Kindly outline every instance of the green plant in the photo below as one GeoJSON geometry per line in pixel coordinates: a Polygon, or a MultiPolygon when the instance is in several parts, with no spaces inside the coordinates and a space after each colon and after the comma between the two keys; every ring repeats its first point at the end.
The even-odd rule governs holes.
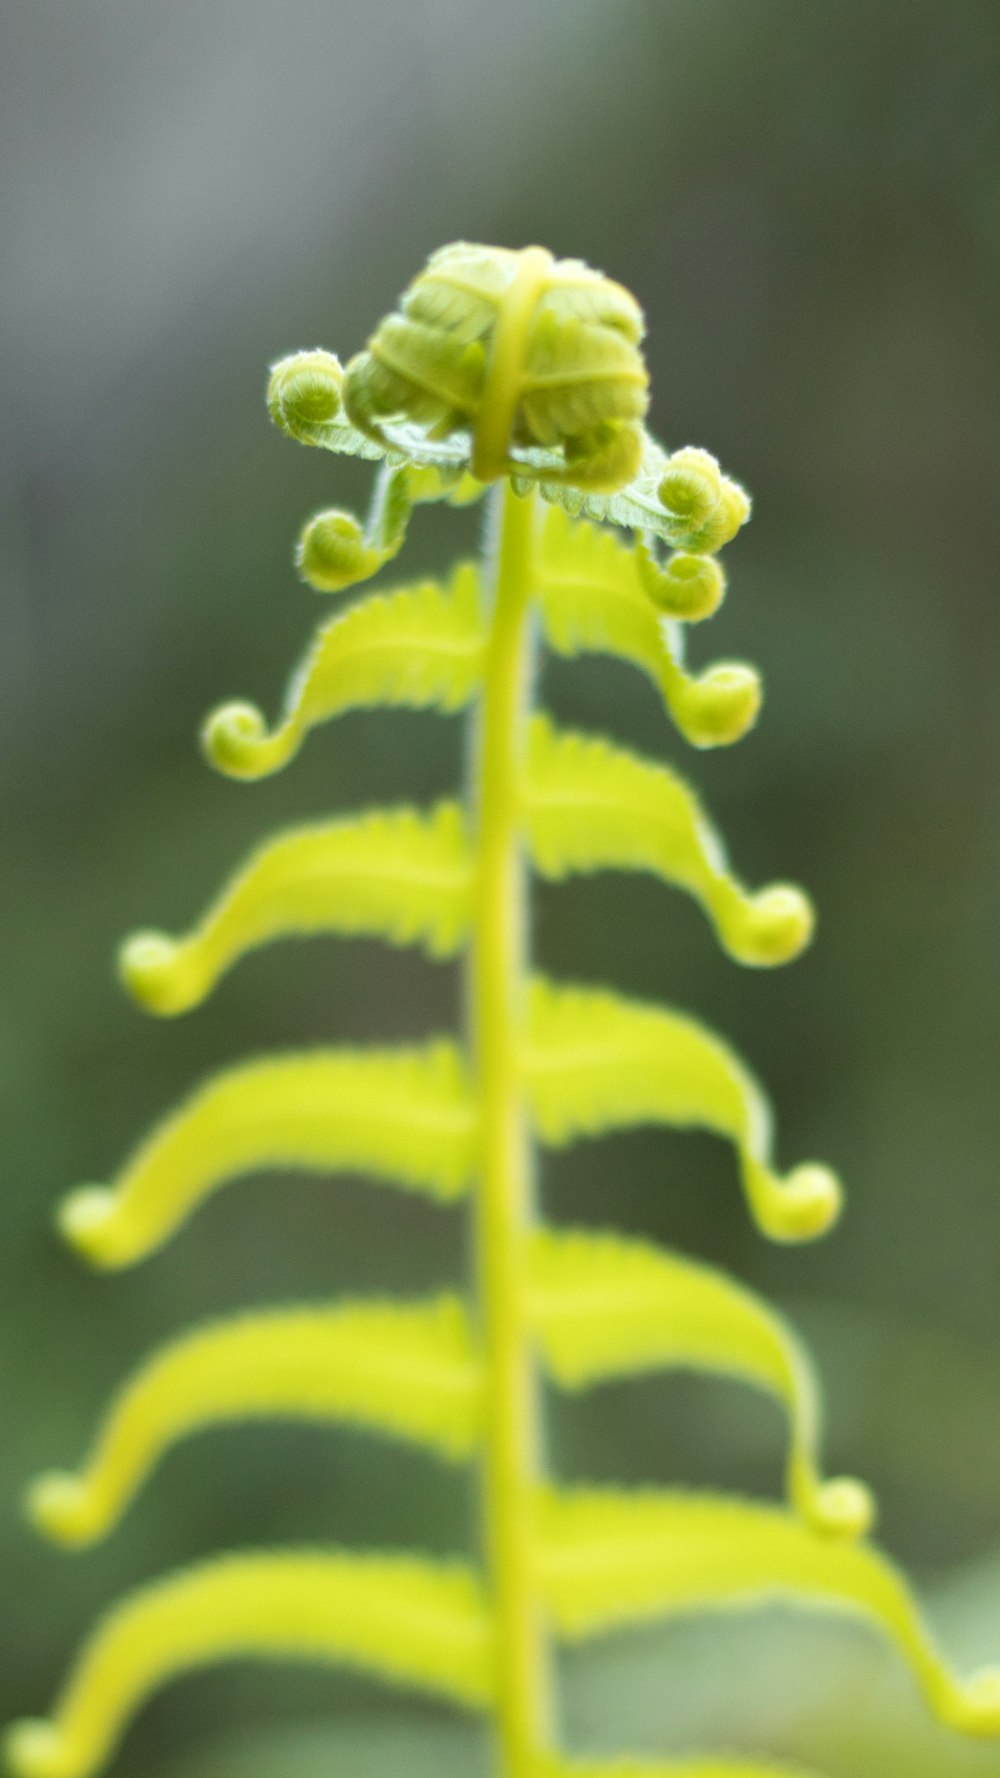
{"type": "Polygon", "coordinates": [[[337,593],[370,577],[399,552],[415,502],[492,502],[485,553],[449,576],[365,599],[321,628],[272,731],[252,706],[226,705],[206,724],[209,759],[231,777],[258,778],[288,762],[311,727],[355,706],[477,707],[470,804],[380,811],[278,835],[256,853],[187,938],[139,933],[122,950],[124,982],[147,1009],[168,1016],[195,1006],[245,950],[299,932],[363,932],[468,960],[468,1038],[401,1050],[327,1050],[253,1061],[213,1079],[146,1139],[111,1187],[77,1191],[61,1210],[61,1230],[98,1267],[130,1266],[157,1248],[210,1191],[253,1167],[352,1168],[443,1199],[469,1198],[476,1224],[477,1274],[467,1298],[362,1301],[249,1315],[191,1333],[152,1358],[113,1403],[82,1471],[41,1477],[30,1495],[35,1522],[55,1540],[80,1545],[108,1532],[167,1445],[199,1427],[256,1414],[357,1422],[482,1466],[483,1571],[406,1554],[303,1549],[225,1555],[158,1582],[117,1606],[84,1648],[51,1721],[15,1725],[9,1755],[23,1778],[84,1778],[99,1768],[142,1698],[168,1676],[220,1658],[273,1656],[345,1662],[493,1714],[505,1778],[774,1778],[778,1768],[726,1757],[604,1767],[565,1756],[553,1729],[549,1634],[579,1638],[611,1624],[779,1597],[849,1611],[878,1624],[900,1647],[937,1717],[968,1734],[1000,1734],[1000,1675],[957,1681],[939,1657],[896,1570],[865,1540],[872,1504],[860,1483],[819,1475],[817,1394],[794,1335],[766,1306],[713,1270],[635,1240],[539,1225],[532,1206],[531,1135],[550,1145],[637,1122],[704,1126],[733,1142],[751,1211],[766,1235],[789,1242],[823,1234],[840,1209],[837,1179],[816,1164],[780,1176],[771,1165],[768,1108],[753,1078],[720,1040],[689,1017],[603,991],[528,978],[524,938],[524,860],[549,879],[606,867],[648,870],[697,898],[732,957],[761,967],[790,960],[810,939],[807,898],[788,884],[750,894],[734,876],[694,795],[676,774],[597,737],[562,732],[530,706],[533,627],[561,654],[612,653],[633,662],[654,681],[678,730],[697,747],[735,742],[756,718],[760,687],[750,667],[723,662],[694,677],[683,667],[683,625],[709,617],[725,592],[717,554],[750,515],[746,494],[700,449],[667,454],[647,435],[641,313],[625,290],[574,261],[460,245],[439,252],[346,370],[327,352],[300,353],[274,367],[268,400],[275,423],[301,442],[381,462],[368,521],[326,511],[305,526],[297,562],[310,586],[337,593]],[[680,1493],[547,1486],[539,1452],[536,1366],[569,1389],[648,1368],[678,1365],[737,1376],[778,1396],[789,1412],[788,1507],[680,1493]]]}

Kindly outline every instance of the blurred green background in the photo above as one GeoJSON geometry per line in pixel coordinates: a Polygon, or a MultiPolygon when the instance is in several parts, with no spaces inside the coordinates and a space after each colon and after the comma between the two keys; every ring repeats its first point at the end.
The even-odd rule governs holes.
{"type": "MultiPolygon", "coordinates": [[[[643,1231],[724,1265],[794,1313],[826,1375],[830,1465],[864,1473],[880,1493],[884,1543],[912,1569],[956,1663],[1000,1658],[1000,1094],[1000,766],[997,442],[1000,269],[1000,12],[995,3],[819,4],[817,0],[410,0],[172,0],[7,0],[3,49],[4,408],[0,794],[3,804],[1,1083],[3,1164],[0,1718],[43,1709],[83,1628],[120,1588],[222,1545],[330,1537],[460,1548],[473,1512],[461,1478],[359,1436],[262,1428],[194,1439],[168,1459],[109,1546],[69,1559],[39,1546],[21,1524],[17,1497],[36,1467],[75,1460],[111,1387],[160,1337],[227,1308],[356,1289],[419,1289],[462,1268],[462,1218],[354,1180],[252,1180],[221,1195],[153,1262],[114,1278],[88,1277],[50,1234],[50,1206],[69,1184],[106,1177],[147,1124],[211,1066],[272,1045],[413,1035],[454,1022],[460,987],[451,971],[370,945],[311,942],[252,958],[189,1020],[146,1022],[116,990],[109,962],[119,935],[139,923],[183,927],[253,842],[279,823],[452,787],[463,766],[459,725],[428,716],[354,715],[316,736],[288,775],[249,789],[212,777],[192,743],[203,710],[232,694],[274,704],[318,612],[289,565],[293,535],[315,505],[363,501],[370,471],[292,446],[267,427],[261,396],[267,362],[301,345],[353,352],[434,246],[459,236],[582,256],[627,283],[648,310],[654,429],[668,444],[703,443],[755,492],[755,522],[728,553],[730,600],[691,654],[746,654],[763,667],[768,697],[758,730],[738,749],[684,758],[750,883],[786,875],[808,884],[821,910],[819,942],[800,964],[769,976],[740,970],[719,955],[697,910],[650,881],[606,877],[539,895],[534,939],[547,968],[674,1000],[729,1034],[775,1095],[782,1162],[821,1156],[842,1169],[851,1198],[842,1228],[814,1250],[767,1249],[747,1224],[728,1150],[706,1138],[645,1132],[579,1147],[544,1166],[551,1215],[643,1231]]],[[[966,1747],[928,1726],[896,1661],[858,1630],[771,1615],[611,1638],[566,1662],[565,1715],[574,1745],[669,1752],[704,1743],[813,1760],[834,1778],[1000,1774],[1000,1751],[966,1747]]],[[[175,1686],[144,1712],[114,1766],[115,1778],[257,1778],[481,1772],[482,1738],[442,1713],[343,1676],[231,1670],[175,1686]]],[[[777,1490],[784,1438],[776,1410],[736,1387],[669,1378],[616,1387],[552,1412],[552,1451],[560,1473],[777,1490]]],[[[680,760],[651,688],[621,667],[597,662],[545,669],[544,695],[561,716],[680,760]]],[[[473,540],[476,515],[417,515],[408,569],[439,566],[473,540]]]]}

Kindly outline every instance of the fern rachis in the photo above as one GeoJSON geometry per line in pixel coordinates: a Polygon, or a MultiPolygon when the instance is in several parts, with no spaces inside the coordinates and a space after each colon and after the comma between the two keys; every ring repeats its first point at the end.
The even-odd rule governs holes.
{"type": "Polygon", "coordinates": [[[405,705],[451,713],[474,703],[470,805],[380,811],[279,834],[254,854],[186,937],[138,933],[121,953],[123,982],[147,1010],[170,1017],[196,1006],[248,949],[295,934],[365,932],[442,957],[467,951],[467,1041],[367,1051],[333,1049],[246,1060],[204,1084],[137,1148],[111,1185],[76,1191],[60,1211],[61,1231],[97,1266],[131,1266],[156,1250],[212,1190],[254,1168],[352,1169],[470,1206],[477,1260],[467,1296],[274,1307],[196,1329],[152,1356],[113,1401],[82,1470],[39,1477],[29,1499],[36,1525],[67,1545],[106,1535],[172,1442],[227,1420],[265,1416],[360,1424],[480,1468],[482,1532],[478,1566],[403,1553],[297,1549],[226,1554],[139,1590],[98,1624],[49,1719],[14,1726],[8,1752],[22,1778],[91,1778],[143,1700],[170,1676],[222,1659],[276,1657],[349,1664],[490,1714],[504,1778],[776,1778],[779,1768],[730,1757],[575,1764],[558,1745],[551,1644],[621,1621],[782,1600],[859,1615],[891,1637],[939,1719],[968,1734],[1000,1735],[1000,1675],[958,1680],[940,1657],[897,1570],[865,1540],[873,1505],[861,1483],[821,1476],[818,1399],[808,1361],[788,1327],[752,1294],[706,1267],[619,1235],[546,1228],[532,1203],[533,1142],[562,1143],[629,1123],[699,1124],[732,1142],[753,1217],[772,1239],[809,1240],[829,1227],[841,1207],[837,1179],[817,1164],[775,1171],[768,1104],[752,1075],[723,1041],[686,1014],[589,988],[532,981],[525,944],[527,864],[550,878],[602,868],[647,870],[699,901],[724,947],[741,963],[769,967],[795,957],[812,934],[809,900],[788,883],[750,892],[734,875],[695,794],[671,768],[630,755],[602,737],[563,734],[532,707],[529,663],[534,625],[560,653],[616,653],[650,676],[678,730],[695,746],[725,745],[747,730],[760,705],[757,676],[741,662],[685,670],[683,628],[712,614],[726,587],[716,556],[750,514],[747,497],[703,450],[666,454],[646,432],[642,318],[629,293],[577,262],[462,245],[441,251],[346,371],[326,352],[299,353],[275,366],[268,395],[273,419],[302,443],[382,461],[367,522],[331,509],[305,526],[296,561],[317,591],[343,592],[399,553],[415,502],[491,500],[490,546],[449,577],[364,598],[320,629],[272,730],[253,706],[225,705],[203,731],[209,759],[234,778],[259,778],[290,761],[311,728],[354,706],[405,705]],[[790,1420],[786,1507],[674,1491],[553,1488],[544,1475],[537,1386],[543,1369],[564,1389],[667,1365],[736,1377],[779,1398],[790,1420]]]}

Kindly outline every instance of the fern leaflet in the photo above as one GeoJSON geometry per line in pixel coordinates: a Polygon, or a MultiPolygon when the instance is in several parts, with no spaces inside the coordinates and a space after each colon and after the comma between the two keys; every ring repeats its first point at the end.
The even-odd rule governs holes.
{"type": "Polygon", "coordinates": [[[466,1568],[405,1556],[288,1550],[224,1556],[166,1577],[123,1601],[100,1623],[82,1653],[50,1722],[22,1722],[10,1736],[10,1753],[18,1769],[32,1778],[83,1778],[110,1755],[129,1716],[154,1689],[181,1673],[229,1659],[292,1659],[362,1667],[390,1681],[418,1688],[472,1707],[484,1707],[490,1696],[490,1629],[478,1585],[466,1568]]]}
{"type": "Polygon", "coordinates": [[[72,1193],[60,1209],[60,1226],[64,1235],[96,1265],[112,1268],[133,1264],[160,1246],[207,1196],[231,1178],[259,1169],[285,1167],[313,1171],[353,1169],[449,1200],[468,1190],[474,1154],[474,1108],[458,1053],[445,1039],[422,1049],[371,1052],[313,1051],[247,1063],[214,1077],[146,1139],[111,1187],[85,1186],[72,1193]]]}
{"type": "Polygon", "coordinates": [[[993,1672],[959,1683],[946,1667],[897,1569],[871,1546],[823,1538],[781,1508],[731,1498],[667,1493],[582,1490],[564,1495],[548,1492],[539,1504],[544,1592],[560,1630],[575,1639],[616,1624],[705,1609],[756,1606],[778,1600],[802,1607],[832,1607],[880,1626],[904,1656],[937,1718],[968,1734],[990,1736],[1000,1732],[1000,1678],[993,1672]]]}
{"type": "Polygon", "coordinates": [[[469,1457],[479,1433],[481,1377],[463,1304],[448,1294],[426,1303],[352,1302],[324,1308],[296,1308],[241,1315],[185,1334],[160,1350],[127,1383],[110,1406],[85,1467],[77,1474],[54,1472],[40,1477],[32,1488],[28,1507],[35,1524],[54,1540],[71,1545],[89,1544],[108,1534],[168,1447],[194,1432],[230,1421],[274,1417],[353,1423],[424,1444],[451,1460],[469,1457]]]}
{"type": "Polygon", "coordinates": [[[539,979],[532,989],[524,1055],[526,1088],[539,1132],[544,1141],[561,1146],[574,1138],[646,1122],[703,1128],[731,1138],[737,1150],[745,1192],[751,1209],[762,1229],[774,1239],[788,1241],[812,1238],[830,1226],[840,1206],[839,1185],[828,1169],[807,1163],[781,1179],[770,1166],[771,1112],[757,1083],[726,1045],[691,1018],[598,990],[558,987],[539,979]]]}
{"type": "Polygon", "coordinates": [[[192,933],[178,940],[157,932],[135,933],[122,948],[119,968],[127,988],[146,1010],[168,1017],[186,1011],[205,999],[225,971],[243,954],[276,938],[324,932],[380,936],[396,944],[422,943],[433,957],[453,956],[465,939],[470,918],[472,859],[460,805],[443,803],[426,816],[412,809],[371,812],[358,818],[308,826],[278,835],[257,851],[225,888],[192,933]]]}
{"type": "Polygon", "coordinates": [[[476,568],[468,563],[456,569],[447,588],[430,581],[386,595],[375,595],[323,626],[291,686],[282,720],[270,734],[259,710],[248,704],[225,704],[208,719],[202,736],[211,763],[229,776],[251,780],[269,775],[290,761],[311,729],[347,710],[384,705],[456,711],[471,699],[480,677],[484,637],[476,568]]]}
{"type": "Polygon", "coordinates": [[[617,655],[640,667],[660,692],[679,731],[695,746],[708,747],[732,743],[749,731],[760,709],[760,686],[755,671],[742,663],[718,663],[694,678],[684,670],[682,637],[679,626],[660,615],[634,566],[623,567],[623,547],[583,522],[574,524],[555,507],[547,516],[540,547],[539,584],[541,618],[549,644],[561,655],[572,656],[589,651],[617,655]]]}
{"type": "Polygon", "coordinates": [[[784,1404],[791,1421],[792,1436],[788,1465],[788,1493],[802,1517],[826,1533],[855,1536],[869,1526],[873,1508],[867,1489],[850,1477],[824,1482],[818,1472],[818,1399],[811,1366],[790,1329],[764,1302],[714,1269],[643,1243],[608,1234],[540,1229],[531,1238],[529,1265],[531,1316],[548,1367],[559,1384],[575,1389],[603,1379],[669,1366],[728,1374],[770,1391],[784,1404]]]}
{"type": "Polygon", "coordinates": [[[775,885],[751,895],[729,871],[721,843],[690,788],[671,769],[636,757],[599,737],[559,731],[542,715],[531,723],[525,802],[527,835],[534,863],[543,876],[558,879],[570,873],[606,868],[647,869],[693,894],[710,916],[722,945],[740,962],[761,966],[787,962],[800,953],[812,934],[812,912],[807,898],[793,885],[775,885]]]}

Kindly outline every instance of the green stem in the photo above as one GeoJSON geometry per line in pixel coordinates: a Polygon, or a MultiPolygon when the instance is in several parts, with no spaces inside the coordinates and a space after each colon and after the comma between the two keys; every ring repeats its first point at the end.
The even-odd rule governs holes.
{"type": "Polygon", "coordinates": [[[505,481],[496,492],[499,523],[493,620],[486,661],[476,778],[478,813],[478,876],[471,964],[471,1031],[482,1118],[482,1160],[478,1214],[478,1256],[486,1372],[484,1483],[485,1540],[497,1623],[497,1722],[505,1778],[526,1778],[549,1741],[550,1685],[548,1651],[533,1582],[530,1530],[538,1471],[538,1423],[535,1376],[527,1345],[524,1291],[524,1246],[531,1215],[531,1157],[517,1063],[517,1045],[525,986],[525,916],[517,796],[528,692],[527,619],[531,595],[535,497],[517,498],[505,481]]]}

